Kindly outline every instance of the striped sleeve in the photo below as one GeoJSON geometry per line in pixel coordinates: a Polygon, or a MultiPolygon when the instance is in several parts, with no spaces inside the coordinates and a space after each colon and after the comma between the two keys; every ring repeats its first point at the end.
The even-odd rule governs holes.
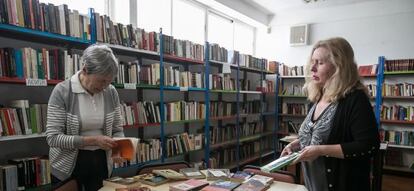
{"type": "Polygon", "coordinates": [[[67,132],[71,132],[71,129],[67,129],[67,125],[73,125],[70,127],[78,127],[77,117],[66,113],[65,106],[64,98],[62,93],[64,90],[63,86],[56,86],[51,95],[49,101],[47,115],[46,134],[46,138],[48,143],[50,147],[56,147],[68,149],[78,148],[81,144],[81,137],[76,135],[68,135],[67,132]]]}

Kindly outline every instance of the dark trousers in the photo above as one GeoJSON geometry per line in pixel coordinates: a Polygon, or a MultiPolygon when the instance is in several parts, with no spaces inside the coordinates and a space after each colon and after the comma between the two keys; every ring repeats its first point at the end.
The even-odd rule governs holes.
{"type": "MultiPolygon", "coordinates": [[[[106,158],[106,154],[104,150],[97,150],[92,151],[86,150],[79,150],[78,156],[76,161],[76,165],[72,174],[71,179],[75,179],[77,182],[79,191],[96,191],[100,189],[103,185],[102,181],[108,178],[107,162],[106,158]]],[[[56,183],[56,178],[52,176],[52,185],[60,185],[64,182],[56,183]]],[[[55,188],[57,186],[52,186],[55,188]]]]}

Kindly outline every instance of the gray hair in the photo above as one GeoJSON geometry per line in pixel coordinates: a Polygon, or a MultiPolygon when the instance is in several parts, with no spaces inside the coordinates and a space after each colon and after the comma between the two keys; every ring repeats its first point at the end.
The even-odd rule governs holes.
{"type": "Polygon", "coordinates": [[[104,45],[95,45],[97,44],[89,46],[87,49],[84,50],[82,57],[83,63],[88,75],[89,74],[110,75],[114,77],[116,77],[118,73],[118,61],[112,51],[108,46],[104,45]]]}

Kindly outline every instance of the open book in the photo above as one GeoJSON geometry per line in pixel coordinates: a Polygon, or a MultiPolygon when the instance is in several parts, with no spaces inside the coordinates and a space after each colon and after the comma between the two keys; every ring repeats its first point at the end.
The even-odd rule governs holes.
{"type": "Polygon", "coordinates": [[[136,150],[139,139],[132,137],[114,137],[115,140],[117,144],[117,147],[112,148],[112,156],[114,160],[114,165],[115,167],[122,166],[122,162],[128,161],[132,164],[135,164],[137,159],[136,156],[136,150]]]}
{"type": "Polygon", "coordinates": [[[278,170],[290,164],[300,155],[298,152],[294,152],[294,153],[279,158],[266,165],[262,167],[261,166],[261,171],[267,172],[271,172],[277,170],[278,170]]]}

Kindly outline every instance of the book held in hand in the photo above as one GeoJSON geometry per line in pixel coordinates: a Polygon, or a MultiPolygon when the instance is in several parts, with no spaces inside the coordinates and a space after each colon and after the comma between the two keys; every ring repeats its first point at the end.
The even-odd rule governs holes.
{"type": "Polygon", "coordinates": [[[202,190],[200,189],[206,186],[210,184],[209,183],[204,181],[193,179],[191,179],[180,183],[174,184],[169,186],[169,190],[172,191],[193,191],[202,190]]]}
{"type": "Polygon", "coordinates": [[[294,152],[294,153],[279,158],[260,168],[262,170],[260,171],[268,172],[272,172],[276,170],[278,170],[286,166],[291,164],[300,154],[298,152],[294,152]]]}

